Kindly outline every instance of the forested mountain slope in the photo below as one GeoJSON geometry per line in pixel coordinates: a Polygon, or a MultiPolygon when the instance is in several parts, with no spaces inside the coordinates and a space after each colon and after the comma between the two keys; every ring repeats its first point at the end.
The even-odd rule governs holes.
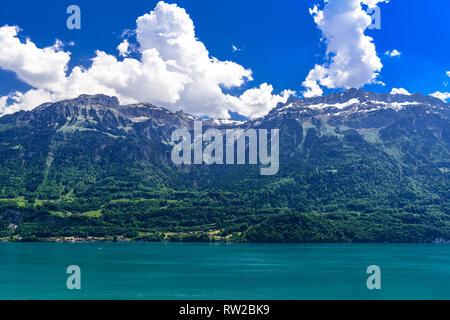
{"type": "Polygon", "coordinates": [[[438,99],[420,94],[400,95],[378,94],[352,88],[343,93],[301,100],[291,97],[286,104],[280,104],[265,117],[242,122],[204,120],[203,129],[280,129],[280,169],[276,176],[261,176],[259,165],[208,165],[176,166],[171,161],[171,133],[180,127],[192,130],[195,118],[180,111],[176,113],[147,103],[121,106],[116,98],[98,95],[45,104],[29,112],[24,111],[0,117],[0,238],[23,241],[75,237],[79,238],[190,241],[226,240],[231,241],[352,242],[427,242],[450,239],[450,105],[438,99]]]}

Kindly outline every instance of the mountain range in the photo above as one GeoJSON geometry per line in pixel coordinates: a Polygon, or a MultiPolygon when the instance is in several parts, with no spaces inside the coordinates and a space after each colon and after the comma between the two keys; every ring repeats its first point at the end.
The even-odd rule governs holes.
{"type": "Polygon", "coordinates": [[[439,242],[450,240],[450,104],[436,98],[420,94],[406,95],[379,94],[357,89],[350,89],[344,92],[315,98],[299,99],[292,97],[285,103],[281,103],[264,117],[242,121],[219,119],[203,119],[203,129],[280,129],[280,169],[276,176],[261,176],[258,165],[173,165],[170,156],[172,150],[171,133],[178,128],[192,130],[196,118],[181,111],[175,112],[147,103],[121,105],[116,97],[83,95],[75,99],[44,104],[30,111],[23,111],[0,117],[0,239],[14,241],[106,240],[300,242],[439,242]]]}

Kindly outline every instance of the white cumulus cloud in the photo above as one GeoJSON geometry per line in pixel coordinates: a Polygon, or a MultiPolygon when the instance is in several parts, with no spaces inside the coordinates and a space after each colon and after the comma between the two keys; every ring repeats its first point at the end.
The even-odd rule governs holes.
{"type": "Polygon", "coordinates": [[[448,101],[446,100],[450,99],[450,92],[441,92],[437,91],[434,93],[429,95],[434,97],[440,99],[444,101],[448,101]]]}
{"type": "Polygon", "coordinates": [[[130,53],[130,44],[127,39],[125,39],[118,45],[117,50],[119,51],[119,55],[122,57],[127,57],[130,53]]]}
{"type": "Polygon", "coordinates": [[[64,51],[59,42],[49,48],[39,48],[28,38],[23,44],[18,37],[19,27],[4,26],[0,28],[0,68],[15,72],[20,79],[34,88],[26,93],[14,92],[7,97],[0,97],[0,115],[24,109],[28,110],[44,102],[76,97],[81,94],[96,94],[100,93],[117,96],[122,103],[149,102],[175,110],[181,108],[190,114],[227,118],[229,110],[248,116],[260,116],[265,114],[279,102],[285,102],[292,91],[286,90],[279,94],[273,94],[273,86],[266,84],[248,90],[238,97],[223,92],[227,89],[239,88],[247,82],[253,80],[251,70],[231,61],[222,61],[212,56],[202,42],[196,37],[194,23],[186,11],[175,4],[170,4],[160,1],[154,10],[138,18],[136,30],[130,32],[136,35],[137,43],[133,44],[125,39],[117,47],[119,57],[97,49],[89,69],[78,65],[69,72],[70,52],[64,51]],[[131,51],[138,51],[140,59],[128,57],[131,51]]]}
{"type": "Polygon", "coordinates": [[[405,89],[403,88],[393,88],[391,92],[391,94],[409,95],[410,95],[412,94],[405,89]]]}
{"type": "Polygon", "coordinates": [[[390,57],[394,57],[401,56],[401,52],[399,52],[399,51],[395,49],[391,51],[386,51],[385,54],[386,55],[390,57]]]}
{"type": "Polygon", "coordinates": [[[14,26],[5,26],[0,29],[0,67],[15,72],[19,79],[36,88],[51,90],[61,90],[65,86],[67,66],[70,59],[70,53],[61,51],[61,43],[58,39],[53,46],[41,49],[36,46],[30,39],[26,39],[25,43],[21,42],[17,36],[20,29],[14,26]]]}
{"type": "Polygon", "coordinates": [[[327,60],[325,64],[315,66],[309,73],[303,85],[306,89],[303,96],[308,97],[319,96],[323,94],[323,87],[330,88],[341,88],[360,87],[369,83],[376,83],[376,79],[383,66],[376,52],[376,48],[371,37],[364,34],[371,22],[371,17],[363,9],[362,4],[372,7],[379,3],[387,1],[381,0],[326,0],[324,9],[320,11],[317,5],[309,11],[321,32],[327,46],[327,60]]]}
{"type": "Polygon", "coordinates": [[[227,99],[230,105],[235,106],[230,110],[243,114],[247,115],[253,118],[262,115],[260,110],[267,110],[267,106],[271,106],[269,110],[275,107],[278,103],[282,102],[285,103],[290,96],[295,94],[295,92],[290,90],[285,90],[279,95],[274,95],[272,85],[268,85],[267,83],[263,83],[259,88],[255,88],[247,90],[241,96],[235,97],[228,94],[227,99]]]}

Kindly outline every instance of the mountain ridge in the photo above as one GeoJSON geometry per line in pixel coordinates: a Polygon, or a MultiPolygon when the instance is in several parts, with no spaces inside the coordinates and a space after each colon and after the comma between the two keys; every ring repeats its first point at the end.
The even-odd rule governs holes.
{"type": "MultiPolygon", "coordinates": [[[[374,104],[381,103],[391,104],[400,103],[407,104],[408,102],[413,103],[434,106],[449,107],[450,103],[434,97],[416,93],[410,95],[400,94],[376,93],[354,88],[351,88],[342,93],[334,93],[319,97],[301,99],[294,97],[289,97],[286,103],[279,103],[276,107],[269,111],[267,115],[258,118],[264,118],[273,113],[277,112],[281,109],[285,109],[293,104],[301,108],[312,108],[310,106],[323,105],[323,109],[329,108],[330,106],[347,102],[353,99],[359,100],[355,104],[370,102],[374,104]]],[[[3,115],[0,119],[4,117],[31,112],[39,112],[57,104],[67,106],[78,106],[95,107],[95,106],[115,109],[124,114],[130,113],[130,109],[134,109],[136,113],[141,107],[141,113],[146,114],[142,109],[163,111],[171,114],[184,115],[188,118],[192,119],[201,120],[185,113],[181,110],[174,112],[163,107],[159,107],[147,102],[136,103],[134,104],[121,105],[116,97],[111,97],[103,94],[91,95],[83,94],[76,98],[53,102],[44,103],[29,111],[20,111],[13,114],[3,115]]],[[[238,122],[244,122],[251,121],[252,119],[247,120],[238,122]]],[[[212,120],[221,120],[219,119],[209,119],[212,120]]]]}

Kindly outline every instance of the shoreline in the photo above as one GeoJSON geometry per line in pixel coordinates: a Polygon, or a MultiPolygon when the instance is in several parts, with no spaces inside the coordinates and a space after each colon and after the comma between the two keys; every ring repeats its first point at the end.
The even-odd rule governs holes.
{"type": "Polygon", "coordinates": [[[123,238],[114,240],[112,239],[104,239],[93,237],[94,238],[84,239],[72,238],[64,239],[60,238],[54,239],[53,238],[47,239],[40,239],[28,240],[0,239],[0,243],[201,243],[208,244],[206,243],[241,244],[442,244],[450,244],[450,240],[436,240],[428,242],[350,242],[352,241],[344,242],[262,242],[240,241],[223,241],[225,240],[217,241],[213,240],[209,241],[179,241],[163,240],[159,241],[143,240],[138,240],[123,238]]]}

